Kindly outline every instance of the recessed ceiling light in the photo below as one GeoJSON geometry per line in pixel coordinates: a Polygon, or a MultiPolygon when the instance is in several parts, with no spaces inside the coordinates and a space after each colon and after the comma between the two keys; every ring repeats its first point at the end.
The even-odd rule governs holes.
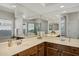
{"type": "Polygon", "coordinates": [[[60,8],[64,8],[64,5],[61,5],[60,8]]]}

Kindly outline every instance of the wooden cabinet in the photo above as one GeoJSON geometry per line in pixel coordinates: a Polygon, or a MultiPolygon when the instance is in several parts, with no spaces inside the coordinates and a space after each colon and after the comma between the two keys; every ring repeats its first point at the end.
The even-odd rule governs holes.
{"type": "Polygon", "coordinates": [[[28,56],[29,54],[28,55],[28,50],[24,50],[24,51],[18,53],[17,56],[28,56]]]}
{"type": "Polygon", "coordinates": [[[44,51],[45,45],[46,44],[42,43],[38,45],[38,56],[44,56],[45,52],[44,54],[45,49],[44,51]]]}
{"type": "Polygon", "coordinates": [[[68,46],[54,43],[46,42],[42,42],[44,43],[41,43],[37,45],[25,50],[14,55],[15,56],[79,56],[79,48],[75,47],[68,46]]]}
{"type": "Polygon", "coordinates": [[[44,56],[44,43],[40,43],[42,44],[39,44],[35,46],[25,50],[14,55],[15,56],[44,56]]]}
{"type": "Polygon", "coordinates": [[[30,56],[36,56],[37,54],[37,46],[35,46],[33,47],[27,50],[29,50],[29,52],[28,52],[30,56]]]}
{"type": "Polygon", "coordinates": [[[54,48],[47,47],[47,56],[57,56],[58,54],[58,49],[54,49],[54,48]]]}
{"type": "Polygon", "coordinates": [[[52,43],[47,42],[46,45],[46,55],[49,56],[58,56],[59,54],[59,49],[60,45],[52,43]]]}
{"type": "Polygon", "coordinates": [[[33,46],[35,47],[32,47],[23,51],[16,54],[14,55],[17,56],[37,56],[37,46],[33,46]]]}
{"type": "Polygon", "coordinates": [[[62,53],[63,56],[79,56],[79,48],[75,47],[68,46],[62,45],[63,50],[62,53]]]}
{"type": "Polygon", "coordinates": [[[64,51],[63,51],[61,55],[62,56],[77,56],[75,54],[70,52],[64,51]]]}
{"type": "Polygon", "coordinates": [[[79,48],[75,47],[68,46],[59,44],[54,43],[46,42],[46,56],[79,56],[79,48]]]}

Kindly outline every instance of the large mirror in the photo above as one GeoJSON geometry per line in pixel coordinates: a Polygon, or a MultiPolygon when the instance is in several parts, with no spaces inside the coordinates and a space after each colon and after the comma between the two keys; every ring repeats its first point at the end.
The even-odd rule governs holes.
{"type": "MultiPolygon", "coordinates": [[[[54,14],[49,14],[51,13],[47,14],[41,15],[33,11],[32,11],[28,8],[25,8],[27,7],[21,4],[8,4],[10,7],[14,5],[15,6],[10,9],[4,7],[3,9],[3,5],[2,7],[0,3],[1,10],[0,8],[0,42],[2,42],[18,37],[24,37],[22,38],[29,37],[33,37],[39,35],[41,34],[39,33],[45,34],[49,34],[54,35],[56,34],[55,38],[56,36],[58,37],[62,36],[68,38],[72,38],[79,39],[79,25],[78,27],[79,23],[79,13],[78,11],[65,13],[60,13],[60,12],[57,14],[58,13],[54,14]]],[[[2,4],[5,6],[7,6],[7,4],[2,4]]],[[[31,5],[32,4],[28,4],[28,7],[31,5]]],[[[34,4],[33,7],[35,7],[34,4]]],[[[73,9],[75,9],[74,7],[73,9]]]]}

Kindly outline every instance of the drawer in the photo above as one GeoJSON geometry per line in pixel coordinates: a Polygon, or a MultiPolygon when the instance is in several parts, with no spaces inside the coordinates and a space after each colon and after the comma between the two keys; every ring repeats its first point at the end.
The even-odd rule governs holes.
{"type": "Polygon", "coordinates": [[[56,49],[60,48],[61,45],[53,43],[51,43],[47,42],[46,45],[47,47],[56,48],[56,49]]]}
{"type": "Polygon", "coordinates": [[[69,52],[63,51],[61,56],[78,56],[76,54],[69,52]]]}
{"type": "Polygon", "coordinates": [[[62,46],[65,48],[62,50],[69,52],[79,55],[79,48],[75,47],[67,46],[62,46]]]}

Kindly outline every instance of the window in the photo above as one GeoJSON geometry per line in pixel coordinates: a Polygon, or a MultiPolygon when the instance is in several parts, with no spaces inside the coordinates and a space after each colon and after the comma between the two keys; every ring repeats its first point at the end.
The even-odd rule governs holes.
{"type": "Polygon", "coordinates": [[[11,38],[12,34],[12,20],[10,20],[0,19],[0,42],[2,39],[6,39],[11,38]]]}
{"type": "Polygon", "coordinates": [[[62,16],[61,19],[61,25],[60,23],[61,27],[61,35],[65,36],[66,34],[66,16],[62,16]]]}
{"type": "Polygon", "coordinates": [[[34,24],[33,23],[29,23],[28,26],[28,34],[31,34],[29,35],[34,34],[34,24]]]}

